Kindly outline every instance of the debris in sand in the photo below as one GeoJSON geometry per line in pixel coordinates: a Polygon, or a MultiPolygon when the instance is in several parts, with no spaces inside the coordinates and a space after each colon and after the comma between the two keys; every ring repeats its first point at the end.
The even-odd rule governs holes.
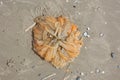
{"type": "Polygon", "coordinates": [[[84,48],[87,49],[86,45],[84,48]]]}
{"type": "Polygon", "coordinates": [[[77,80],[82,80],[79,75],[76,79],[77,80]]]}
{"type": "Polygon", "coordinates": [[[69,73],[73,72],[69,69],[67,69],[64,71],[68,73],[71,72],[69,73]]]}
{"type": "Polygon", "coordinates": [[[34,23],[26,29],[25,28],[25,32],[29,31],[31,29],[35,26],[36,23],[34,23]]]}
{"type": "Polygon", "coordinates": [[[96,69],[96,73],[99,73],[101,71],[98,69],[96,69]]]}
{"type": "Polygon", "coordinates": [[[19,72],[21,71],[21,68],[19,68],[14,71],[19,72]]]}
{"type": "Polygon", "coordinates": [[[45,80],[51,77],[56,75],[56,73],[52,73],[54,74],[51,74],[42,79],[43,80],[45,80]]]}
{"type": "Polygon", "coordinates": [[[74,2],[75,4],[80,2],[80,0],[74,0],[74,2]]]}
{"type": "Polygon", "coordinates": [[[68,80],[70,76],[69,74],[68,76],[67,76],[62,80],[68,80]]]}
{"type": "Polygon", "coordinates": [[[66,2],[69,2],[69,0],[66,0],[66,2]]]}
{"type": "Polygon", "coordinates": [[[82,72],[79,74],[82,76],[86,75],[82,72]]]}
{"type": "Polygon", "coordinates": [[[32,63],[31,62],[29,59],[25,58],[22,58],[24,59],[20,61],[20,64],[24,66],[27,66],[32,63]]]}
{"type": "Polygon", "coordinates": [[[90,30],[90,27],[87,27],[87,30],[90,30]]]}
{"type": "Polygon", "coordinates": [[[24,64],[26,60],[25,58],[19,63],[23,65],[24,65],[24,64]]]}
{"type": "Polygon", "coordinates": [[[87,35],[88,39],[90,36],[91,35],[87,35]]]}
{"type": "Polygon", "coordinates": [[[78,15],[81,15],[80,11],[79,13],[78,11],[78,15]]]}
{"type": "Polygon", "coordinates": [[[15,60],[14,62],[13,58],[9,59],[8,58],[6,65],[9,67],[13,67],[15,63],[15,60]]]}
{"type": "Polygon", "coordinates": [[[111,52],[111,58],[115,58],[115,53],[113,52],[111,52]]]}
{"type": "Polygon", "coordinates": [[[0,5],[3,5],[3,3],[4,2],[0,1],[0,5]]]}
{"type": "Polygon", "coordinates": [[[100,72],[103,74],[106,72],[104,71],[100,72]]]}
{"type": "Polygon", "coordinates": [[[104,23],[107,24],[107,22],[104,23]]]}
{"type": "Polygon", "coordinates": [[[88,37],[89,37],[91,36],[87,33],[89,32],[85,32],[84,31],[83,36],[88,37]]]}
{"type": "Polygon", "coordinates": [[[75,4],[74,6],[73,4],[73,8],[76,8],[75,4]]]}
{"type": "Polygon", "coordinates": [[[99,36],[102,37],[105,35],[102,33],[100,33],[99,36]]]}
{"type": "Polygon", "coordinates": [[[94,71],[90,71],[91,74],[95,72],[94,71]]]}

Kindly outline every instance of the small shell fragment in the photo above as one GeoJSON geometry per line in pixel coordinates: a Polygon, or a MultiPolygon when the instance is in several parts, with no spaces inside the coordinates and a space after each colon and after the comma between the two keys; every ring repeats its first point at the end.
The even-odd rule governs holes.
{"type": "Polygon", "coordinates": [[[90,27],[87,27],[87,30],[90,30],[90,27]]]}
{"type": "Polygon", "coordinates": [[[76,79],[77,80],[82,80],[79,75],[76,79]]]}
{"type": "Polygon", "coordinates": [[[100,33],[99,36],[102,37],[105,35],[102,33],[100,33]]]}
{"type": "Polygon", "coordinates": [[[89,32],[84,32],[83,35],[85,37],[89,37],[91,36],[87,33],[89,32]]]}
{"type": "Polygon", "coordinates": [[[82,76],[86,75],[82,72],[79,74],[82,76]]]}
{"type": "Polygon", "coordinates": [[[82,48],[83,43],[82,39],[80,37],[80,31],[79,31],[77,26],[69,21],[68,19],[62,16],[57,17],[45,16],[39,16],[35,18],[34,21],[36,23],[34,27],[32,28],[33,36],[33,50],[42,58],[48,62],[49,62],[54,66],[57,68],[61,68],[68,64],[70,62],[79,55],[80,51],[81,46],[82,48]]]}
{"type": "Polygon", "coordinates": [[[106,72],[104,71],[100,72],[103,74],[106,72]]]}
{"type": "Polygon", "coordinates": [[[101,71],[98,69],[96,69],[96,73],[99,73],[101,71]]]}
{"type": "Polygon", "coordinates": [[[0,5],[3,5],[3,3],[4,2],[0,1],[0,5]]]}
{"type": "Polygon", "coordinates": [[[111,52],[111,58],[115,58],[115,56],[116,56],[114,52],[111,52]]]}

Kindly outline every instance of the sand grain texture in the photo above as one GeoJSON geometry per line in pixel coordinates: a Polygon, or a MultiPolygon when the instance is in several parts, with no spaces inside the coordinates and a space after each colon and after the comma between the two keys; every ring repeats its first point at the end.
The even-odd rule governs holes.
{"type": "Polygon", "coordinates": [[[120,1],[118,0],[66,0],[13,0],[1,0],[0,3],[0,57],[0,80],[38,80],[42,79],[46,76],[53,73],[56,73],[56,75],[51,77],[48,79],[63,80],[63,78],[69,75],[70,75],[69,79],[76,79],[78,75],[81,79],[86,80],[116,80],[120,79],[120,70],[118,67],[120,59],[120,36],[119,38],[120,30],[120,1]],[[55,69],[55,68],[48,63],[39,58],[33,51],[32,48],[32,36],[31,29],[27,32],[24,30],[34,23],[33,19],[40,15],[45,15],[58,16],[62,15],[67,16],[70,20],[71,21],[76,24],[81,32],[82,33],[86,32],[91,36],[89,37],[84,37],[84,45],[81,49],[81,54],[75,59],[73,63],[69,66],[70,72],[66,73],[66,76],[64,69],[60,70],[55,69]],[[111,52],[115,52],[115,57],[111,59],[111,52]],[[80,75],[81,72],[84,73],[84,77],[80,75]],[[101,32],[105,36],[100,36],[101,32]],[[97,74],[96,70],[101,70],[97,74]],[[89,26],[90,30],[86,30],[89,26]],[[102,73],[104,70],[104,74],[102,73]],[[40,74],[42,75],[37,75],[40,74]]]}

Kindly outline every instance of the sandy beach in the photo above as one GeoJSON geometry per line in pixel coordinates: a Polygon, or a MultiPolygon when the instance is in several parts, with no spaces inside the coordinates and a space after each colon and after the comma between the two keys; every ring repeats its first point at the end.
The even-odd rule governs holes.
{"type": "Polygon", "coordinates": [[[0,0],[0,80],[120,80],[120,0],[0,0]],[[61,15],[65,16],[78,26],[81,33],[83,37],[84,42],[84,46],[81,49],[80,55],[70,64],[62,69],[57,69],[54,67],[49,63],[43,60],[37,55],[35,53],[32,49],[32,31],[30,28],[28,31],[24,31],[34,23],[33,19],[39,15],[42,16],[52,16],[56,17],[61,15]]]}

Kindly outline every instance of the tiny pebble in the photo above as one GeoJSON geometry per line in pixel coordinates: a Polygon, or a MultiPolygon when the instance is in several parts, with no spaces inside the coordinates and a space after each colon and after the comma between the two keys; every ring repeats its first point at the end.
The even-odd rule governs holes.
{"type": "Polygon", "coordinates": [[[52,38],[52,35],[49,35],[50,38],[52,38]]]}
{"type": "Polygon", "coordinates": [[[89,72],[92,73],[94,73],[94,71],[89,72]]]}
{"type": "Polygon", "coordinates": [[[82,15],[80,14],[82,13],[78,12],[79,15],[82,15]]]}
{"type": "Polygon", "coordinates": [[[90,37],[90,35],[87,35],[87,37],[90,37]]]}
{"type": "Polygon", "coordinates": [[[107,24],[107,22],[104,23],[107,24]]]}
{"type": "Polygon", "coordinates": [[[105,35],[102,33],[99,34],[101,38],[102,37],[105,35]]]}
{"type": "Polygon", "coordinates": [[[69,0],[66,0],[66,2],[69,2],[69,0]]]}
{"type": "Polygon", "coordinates": [[[1,1],[0,4],[1,5],[4,3],[1,1]]]}
{"type": "Polygon", "coordinates": [[[87,27],[87,30],[90,30],[90,27],[87,27]]]}
{"type": "Polygon", "coordinates": [[[100,72],[103,74],[106,72],[104,71],[100,72]]]}
{"type": "Polygon", "coordinates": [[[99,6],[95,9],[100,10],[101,8],[99,6]]]}
{"type": "Polygon", "coordinates": [[[113,52],[111,52],[111,57],[114,58],[115,58],[115,53],[113,52]]]}
{"type": "Polygon", "coordinates": [[[87,49],[86,45],[84,48],[87,49]]]}
{"type": "Polygon", "coordinates": [[[88,34],[89,33],[85,32],[82,34],[86,37],[88,34]]]}
{"type": "Polygon", "coordinates": [[[76,79],[77,80],[82,80],[79,75],[76,79]]]}
{"type": "Polygon", "coordinates": [[[90,37],[91,36],[87,33],[89,32],[85,32],[82,34],[86,37],[90,37]]]}
{"type": "Polygon", "coordinates": [[[101,70],[97,69],[96,72],[99,73],[100,71],[101,70]]]}
{"type": "Polygon", "coordinates": [[[79,74],[82,76],[84,76],[84,73],[82,72],[79,74]]]}
{"type": "Polygon", "coordinates": [[[88,36],[88,32],[84,32],[83,34],[86,38],[88,36]]]}
{"type": "Polygon", "coordinates": [[[7,66],[9,67],[13,67],[15,63],[15,60],[14,62],[13,58],[9,59],[8,59],[6,63],[7,66]]]}
{"type": "Polygon", "coordinates": [[[76,8],[75,4],[74,6],[73,4],[73,8],[76,8]]]}

